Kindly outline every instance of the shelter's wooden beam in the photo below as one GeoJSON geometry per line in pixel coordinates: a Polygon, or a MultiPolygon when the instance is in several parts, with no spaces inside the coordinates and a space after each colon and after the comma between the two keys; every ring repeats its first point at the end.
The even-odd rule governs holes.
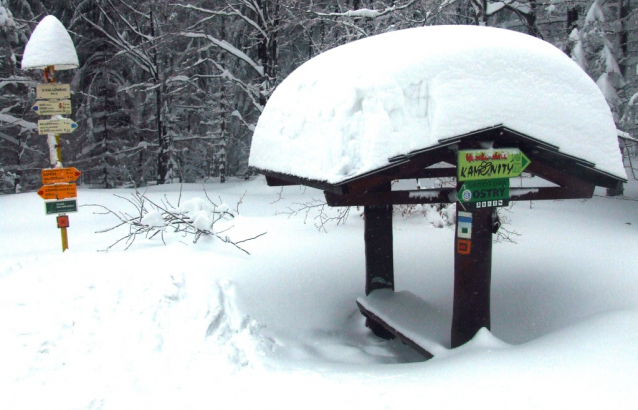
{"type": "Polygon", "coordinates": [[[281,179],[271,176],[266,176],[266,181],[268,186],[274,187],[279,186],[291,186],[298,185],[298,183],[293,182],[281,179]]]}
{"type": "Polygon", "coordinates": [[[584,184],[576,187],[552,187],[530,188],[510,188],[510,201],[524,201],[547,200],[574,199],[587,198],[591,198],[594,192],[595,186],[591,184],[584,184]]]}
{"type": "Polygon", "coordinates": [[[402,176],[401,179],[412,179],[443,178],[453,178],[457,177],[457,167],[447,167],[445,168],[428,168],[422,169],[412,174],[402,176]]]}
{"type": "Polygon", "coordinates": [[[425,204],[450,203],[456,201],[453,197],[456,191],[454,188],[445,188],[441,189],[430,189],[407,191],[372,192],[356,195],[337,195],[328,192],[324,192],[328,205],[333,207],[346,206],[371,206],[388,205],[411,204],[425,204]]]}
{"type": "MultiPolygon", "coordinates": [[[[526,170],[560,186],[556,187],[521,188],[510,188],[510,200],[515,201],[590,198],[594,194],[595,185],[584,181],[572,175],[558,170],[551,166],[538,161],[533,161],[526,170]]],[[[357,206],[378,205],[423,204],[452,203],[456,201],[456,189],[450,188],[443,188],[439,189],[432,189],[401,191],[369,192],[358,194],[337,195],[325,191],[326,200],[329,206],[357,206]]],[[[440,168],[446,170],[450,170],[453,168],[440,168]]]]}
{"type": "Polygon", "coordinates": [[[258,170],[256,171],[266,176],[266,181],[268,186],[281,186],[302,185],[311,187],[341,195],[346,193],[345,187],[331,184],[325,181],[318,181],[275,172],[263,170],[258,170]]]}
{"type": "MultiPolygon", "coordinates": [[[[442,189],[435,189],[404,191],[395,191],[383,193],[369,193],[357,195],[338,195],[324,191],[327,204],[332,207],[351,206],[386,205],[417,204],[431,204],[452,203],[456,201],[456,188],[444,188],[442,189]]],[[[581,181],[578,185],[573,184],[567,187],[510,188],[510,201],[547,200],[589,198],[593,196],[595,186],[581,181]]]]}
{"type": "Polygon", "coordinates": [[[399,179],[413,178],[426,168],[440,162],[456,163],[456,154],[447,147],[441,147],[415,155],[408,160],[400,162],[395,166],[392,166],[380,172],[368,175],[349,181],[344,184],[347,188],[346,191],[350,194],[362,194],[369,190],[373,187],[399,179]]]}

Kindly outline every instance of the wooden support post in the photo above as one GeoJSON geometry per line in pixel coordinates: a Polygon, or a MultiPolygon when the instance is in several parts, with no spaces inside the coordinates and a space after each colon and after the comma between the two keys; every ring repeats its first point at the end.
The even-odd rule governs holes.
{"type": "Polygon", "coordinates": [[[493,214],[496,208],[484,208],[465,213],[457,202],[457,228],[455,237],[454,262],[454,289],[453,316],[451,334],[451,347],[455,348],[467,342],[483,327],[490,329],[490,297],[493,214]],[[471,232],[468,239],[467,227],[471,232]]]}
{"type": "Polygon", "coordinates": [[[368,296],[373,290],[385,288],[394,289],[393,252],[392,217],[392,205],[382,205],[380,206],[364,206],[365,230],[364,236],[365,240],[366,272],[366,283],[365,292],[368,296]]]}
{"type": "MultiPolygon", "coordinates": [[[[364,207],[364,217],[365,221],[364,232],[366,267],[366,277],[365,292],[368,296],[373,290],[388,288],[394,290],[393,244],[392,217],[392,205],[372,205],[364,207]]],[[[396,336],[389,332],[379,324],[368,317],[365,324],[378,336],[387,339],[391,339],[396,336]]],[[[388,182],[378,189],[388,191],[391,189],[388,182]]]]}
{"type": "MultiPolygon", "coordinates": [[[[52,168],[62,168],[62,157],[60,139],[60,135],[50,134],[48,136],[48,140],[50,152],[50,160],[52,168]]],[[[44,70],[44,79],[46,83],[52,84],[56,84],[55,73],[55,66],[47,66],[44,70]]],[[[60,230],[61,234],[62,252],[66,251],[68,248],[68,236],[66,227],[61,227],[58,222],[58,227],[60,230]]],[[[51,119],[56,118],[56,116],[52,116],[51,119]]]]}

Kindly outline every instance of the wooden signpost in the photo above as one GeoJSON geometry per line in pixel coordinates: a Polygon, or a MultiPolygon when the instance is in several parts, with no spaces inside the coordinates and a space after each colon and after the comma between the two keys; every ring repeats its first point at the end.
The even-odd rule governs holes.
{"type": "Polygon", "coordinates": [[[36,91],[37,102],[31,108],[39,115],[51,115],[51,119],[38,120],[38,134],[47,136],[50,154],[51,169],[42,170],[43,185],[37,193],[45,200],[45,214],[58,214],[57,225],[61,232],[63,253],[68,247],[67,229],[70,225],[67,212],[77,212],[77,186],[74,182],[81,174],[76,168],[63,168],[60,145],[60,134],[72,133],[78,125],[70,119],[61,117],[72,113],[70,85],[56,83],[55,70],[71,69],[79,67],[76,50],[68,33],[60,21],[52,15],[43,18],[33,31],[24,51],[22,62],[22,69],[43,69],[45,84],[37,84],[36,91]],[[56,33],[54,39],[49,33],[56,33]]]}
{"type": "Polygon", "coordinates": [[[51,162],[54,167],[59,167],[41,171],[43,185],[37,193],[45,200],[45,211],[47,215],[58,214],[57,225],[61,232],[62,246],[63,252],[68,248],[68,238],[67,229],[70,225],[69,218],[66,213],[77,212],[77,186],[73,182],[82,174],[75,168],[61,168],[62,164],[60,145],[60,134],[71,133],[77,128],[77,124],[70,119],[62,117],[58,114],[71,114],[71,100],[63,100],[59,98],[70,98],[70,88],[68,84],[55,84],[54,67],[46,67],[44,77],[51,83],[44,85],[39,85],[37,94],[39,99],[32,109],[40,115],[52,115],[51,120],[38,120],[38,134],[48,136],[51,153],[51,162]],[[52,100],[44,100],[49,97],[52,100]]]}

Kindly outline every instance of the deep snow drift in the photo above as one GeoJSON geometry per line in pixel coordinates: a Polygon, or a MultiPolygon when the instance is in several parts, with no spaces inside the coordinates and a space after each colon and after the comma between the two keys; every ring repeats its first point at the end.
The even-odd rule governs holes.
{"type": "Polygon", "coordinates": [[[596,85],[575,62],[554,46],[536,38],[509,30],[472,26],[430,26],[387,33],[352,42],[321,54],[299,67],[277,87],[261,115],[252,140],[250,162],[253,167],[334,183],[340,182],[386,165],[391,157],[435,145],[440,139],[462,135],[499,124],[559,147],[561,151],[594,162],[599,169],[625,178],[619,152],[615,124],[604,97],[596,85]]]}
{"type": "MultiPolygon", "coordinates": [[[[518,231],[517,244],[497,243],[494,248],[492,298],[492,333],[484,331],[468,344],[427,361],[399,343],[380,340],[368,333],[354,301],[364,293],[363,222],[354,208],[346,224],[320,232],[313,226],[314,212],[289,217],[281,212],[322,195],[317,190],[288,187],[282,190],[267,187],[262,177],[251,181],[205,185],[209,196],[234,208],[244,194],[228,235],[237,240],[267,231],[265,236],[243,244],[251,256],[217,240],[192,240],[166,232],[166,247],[159,238],[138,241],[125,253],[121,245],[106,253],[99,252],[120,237],[123,232],[93,233],[113,225],[113,218],[92,213],[100,209],[84,206],[71,217],[70,250],[62,255],[55,218],[45,216],[42,201],[34,192],[0,197],[4,217],[0,223],[0,409],[201,409],[227,407],[242,408],[379,409],[421,406],[433,408],[522,409],[542,408],[633,409],[638,399],[638,283],[636,279],[638,218],[635,201],[597,197],[586,201],[521,202],[505,213],[511,224],[504,227],[518,231]]],[[[452,320],[453,228],[433,228],[424,216],[395,216],[395,263],[397,291],[408,290],[435,308],[437,315],[425,318],[431,326],[446,332],[452,320]]],[[[130,205],[112,194],[129,196],[130,190],[79,190],[80,204],[100,203],[114,210],[130,209],[130,205]]],[[[149,188],[148,195],[158,202],[165,196],[177,204],[179,185],[149,188]]],[[[201,185],[185,185],[181,202],[205,197],[201,185]]]]}

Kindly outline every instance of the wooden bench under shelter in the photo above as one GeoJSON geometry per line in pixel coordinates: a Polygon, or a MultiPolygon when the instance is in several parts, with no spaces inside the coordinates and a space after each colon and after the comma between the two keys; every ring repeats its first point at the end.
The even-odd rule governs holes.
{"type": "MultiPolygon", "coordinates": [[[[327,204],[333,207],[362,206],[364,211],[365,265],[365,296],[356,301],[366,320],[366,324],[376,335],[387,338],[398,337],[428,358],[434,356],[440,346],[458,347],[471,339],[483,327],[490,329],[490,293],[493,233],[498,229],[497,208],[513,201],[525,201],[591,198],[596,187],[606,188],[608,195],[620,195],[625,180],[619,172],[609,172],[588,158],[579,157],[541,135],[528,135],[508,123],[526,124],[513,115],[503,124],[491,125],[432,141],[419,148],[390,157],[376,168],[337,180],[306,175],[303,163],[293,166],[286,162],[291,157],[290,153],[274,159],[270,152],[262,160],[260,150],[269,150],[266,144],[282,141],[280,134],[273,137],[273,130],[282,129],[282,134],[288,131],[286,123],[277,129],[279,112],[269,113],[267,105],[256,131],[251,152],[251,165],[264,175],[269,186],[303,185],[323,190],[327,204]],[[449,338],[445,337],[428,322],[418,324],[406,319],[406,310],[427,318],[429,306],[415,295],[398,292],[394,298],[387,293],[395,290],[392,220],[393,206],[407,204],[444,204],[457,203],[454,249],[454,288],[452,324],[449,338]],[[426,189],[392,190],[393,181],[456,177],[456,186],[426,189]],[[518,188],[509,186],[509,177],[524,172],[551,183],[538,186],[518,188]],[[496,163],[508,158],[519,158],[517,173],[512,173],[513,164],[502,165],[503,175],[501,179],[494,178],[501,170],[496,163]],[[486,201],[477,201],[477,183],[497,187],[488,192],[486,201]],[[505,195],[492,200],[489,194],[497,192],[505,195]],[[404,304],[404,311],[395,304],[404,304]]],[[[606,133],[615,139],[615,126],[601,94],[594,106],[603,108],[592,111],[606,121],[606,133]]],[[[475,104],[474,110],[490,110],[490,100],[477,100],[471,94],[467,104],[475,104]]],[[[547,121],[561,128],[568,119],[552,117],[553,112],[546,112],[547,121]]],[[[435,29],[436,34],[451,32],[456,28],[423,28],[422,34],[428,40],[428,29],[435,29]]],[[[586,91],[596,99],[600,93],[593,82],[586,91]]],[[[459,28],[481,36],[485,32],[478,28],[471,29],[459,28]]],[[[570,73],[577,77],[575,83],[582,82],[577,66],[570,73]]],[[[280,111],[284,106],[281,98],[272,104],[280,111]]],[[[564,62],[558,54],[558,62],[571,70],[570,61],[564,62]]],[[[293,118],[296,111],[293,103],[288,118],[293,118]]],[[[529,59],[537,58],[542,63],[544,57],[524,56],[529,59]]],[[[322,142],[308,139],[320,148],[322,142]]],[[[525,100],[520,98],[517,103],[524,107],[525,100]]],[[[617,139],[608,142],[618,148],[617,139]]],[[[551,92],[551,78],[546,89],[551,92]]],[[[349,54],[356,50],[354,46],[348,49],[349,54]]],[[[498,54],[500,43],[493,48],[498,54]]],[[[543,97],[530,94],[530,99],[543,97]]],[[[569,135],[576,140],[582,135],[569,135]]],[[[447,53],[435,57],[448,58],[447,53]]],[[[403,40],[410,40],[409,32],[403,40]]],[[[536,109],[544,108],[538,103],[536,109]]]]}

